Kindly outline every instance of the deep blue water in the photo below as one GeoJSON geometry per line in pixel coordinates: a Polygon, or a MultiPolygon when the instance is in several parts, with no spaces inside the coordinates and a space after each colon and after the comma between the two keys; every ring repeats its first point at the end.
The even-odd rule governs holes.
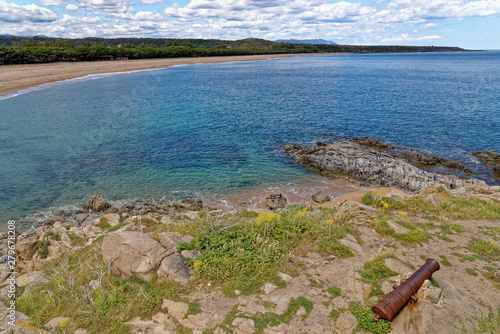
{"type": "Polygon", "coordinates": [[[470,152],[489,149],[500,150],[500,51],[463,53],[376,54],[358,55],[315,55],[258,61],[182,66],[158,70],[112,75],[92,80],[76,80],[0,100],[0,220],[17,219],[35,211],[85,201],[92,194],[102,194],[111,200],[147,197],[168,198],[196,195],[206,195],[283,182],[307,176],[308,172],[280,153],[282,144],[294,142],[304,143],[341,137],[371,136],[393,144],[421,148],[436,154],[464,162],[481,171],[470,152]]]}

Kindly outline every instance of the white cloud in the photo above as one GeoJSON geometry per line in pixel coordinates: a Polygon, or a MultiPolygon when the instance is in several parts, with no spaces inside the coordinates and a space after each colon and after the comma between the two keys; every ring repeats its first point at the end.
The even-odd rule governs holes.
{"type": "Polygon", "coordinates": [[[72,12],[73,12],[79,9],[79,7],[73,4],[67,4],[69,5],[65,5],[67,6],[65,7],[67,11],[72,12]]]}
{"type": "Polygon", "coordinates": [[[63,0],[39,0],[43,5],[48,6],[59,6],[65,3],[67,1],[63,0]]]}
{"type": "Polygon", "coordinates": [[[162,3],[166,1],[164,0],[141,0],[138,2],[142,5],[149,5],[153,4],[162,3]]]}
{"type": "Polygon", "coordinates": [[[92,11],[97,10],[105,12],[107,14],[116,14],[129,12],[133,12],[134,10],[130,5],[129,0],[76,0],[77,4],[82,8],[88,11],[92,11]]]}
{"type": "Polygon", "coordinates": [[[33,4],[25,5],[19,6],[21,5],[7,3],[3,1],[0,1],[0,21],[9,22],[22,22],[26,21],[33,22],[51,22],[57,20],[57,15],[50,10],[38,6],[33,4]]]}

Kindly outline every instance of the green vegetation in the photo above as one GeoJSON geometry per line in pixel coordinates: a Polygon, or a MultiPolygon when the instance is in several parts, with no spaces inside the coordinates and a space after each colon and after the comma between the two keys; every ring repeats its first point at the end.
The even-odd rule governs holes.
{"type": "Polygon", "coordinates": [[[334,45],[308,44],[280,43],[254,38],[249,38],[235,41],[211,39],[176,39],[154,38],[98,38],[70,39],[39,37],[30,38],[11,36],[0,36],[0,64],[42,63],[58,61],[85,61],[118,59],[122,58],[133,59],[187,57],[195,57],[266,54],[324,52],[331,53],[339,52],[368,53],[450,51],[462,51],[462,49],[449,47],[396,46],[334,45]]]}
{"type": "Polygon", "coordinates": [[[375,226],[375,231],[380,234],[384,235],[388,235],[400,240],[411,245],[416,243],[421,244],[429,239],[428,234],[409,223],[402,221],[397,221],[396,223],[408,229],[409,231],[405,233],[397,233],[393,228],[389,226],[387,220],[382,220],[377,222],[375,226]]]}
{"type": "Polygon", "coordinates": [[[349,311],[356,317],[358,324],[357,329],[377,334],[388,333],[392,330],[392,326],[389,321],[383,320],[373,321],[375,314],[370,307],[364,307],[358,302],[350,302],[349,305],[349,311]]]}
{"type": "Polygon", "coordinates": [[[100,240],[93,245],[82,248],[69,254],[61,260],[46,265],[45,269],[49,282],[41,288],[36,289],[27,295],[17,299],[16,304],[19,311],[31,316],[31,325],[40,328],[51,319],[60,316],[70,318],[65,327],[68,332],[72,332],[78,328],[85,328],[92,333],[127,333],[129,329],[124,323],[137,316],[150,317],[160,310],[163,299],[179,300],[186,291],[183,287],[174,283],[153,281],[146,282],[134,277],[122,279],[113,275],[107,268],[100,255],[100,240]],[[101,288],[94,291],[88,287],[91,280],[97,280],[101,282],[101,288]]]}
{"type": "Polygon", "coordinates": [[[439,288],[440,286],[438,282],[434,279],[435,278],[431,276],[429,279],[430,282],[432,286],[439,288]]]}
{"type": "Polygon", "coordinates": [[[238,305],[233,307],[232,311],[227,314],[223,324],[218,326],[222,329],[228,332],[232,332],[231,324],[235,318],[245,318],[254,320],[255,333],[263,333],[263,330],[267,327],[274,327],[283,324],[289,324],[295,316],[298,310],[302,307],[304,307],[306,311],[306,315],[303,316],[304,320],[313,308],[313,303],[303,297],[298,297],[297,299],[291,298],[286,312],[280,315],[272,312],[266,312],[264,313],[258,312],[254,314],[243,313],[238,311],[238,305]]]}
{"type": "Polygon", "coordinates": [[[462,326],[461,331],[462,334],[466,334],[470,333],[472,334],[487,333],[495,334],[493,333],[500,333],[500,307],[496,314],[490,310],[487,316],[480,310],[480,316],[475,317],[477,321],[478,327],[472,330],[468,330],[465,326],[462,326]]]}
{"type": "Polygon", "coordinates": [[[496,242],[490,242],[474,237],[468,242],[468,249],[472,252],[476,253],[480,257],[485,259],[494,260],[498,260],[500,257],[500,248],[496,242]]]}
{"type": "Polygon", "coordinates": [[[451,267],[452,265],[448,260],[446,256],[444,255],[439,255],[439,256],[441,259],[440,263],[445,266],[451,267]]]}
{"type": "MultiPolygon", "coordinates": [[[[277,274],[290,259],[291,252],[297,249],[315,249],[325,254],[334,254],[338,256],[348,256],[353,255],[348,248],[340,244],[339,240],[349,232],[355,233],[348,228],[336,227],[332,224],[333,211],[314,211],[310,208],[305,206],[291,206],[277,214],[268,212],[255,215],[245,212],[222,225],[216,226],[209,223],[210,217],[203,217],[201,224],[196,224],[196,230],[191,230],[196,237],[192,242],[180,245],[179,250],[199,250],[202,254],[193,264],[193,274],[201,282],[221,285],[225,292],[230,295],[236,288],[244,294],[257,293],[264,282],[269,281],[279,286],[285,286],[277,274]],[[210,227],[209,232],[200,228],[200,226],[210,227]]],[[[323,287],[323,283],[311,280],[311,286],[323,287]]]]}
{"type": "Polygon", "coordinates": [[[381,289],[380,281],[384,278],[389,277],[396,274],[386,266],[384,262],[386,258],[396,258],[394,254],[383,254],[376,257],[369,262],[365,263],[361,272],[361,276],[364,282],[368,283],[372,285],[370,296],[380,296],[385,295],[381,289]]]}
{"type": "Polygon", "coordinates": [[[466,268],[466,272],[471,275],[474,276],[478,276],[477,272],[473,269],[471,268],[466,268]]]}
{"type": "Polygon", "coordinates": [[[331,287],[327,290],[333,297],[336,297],[341,296],[342,291],[341,290],[341,289],[335,286],[331,287]]]}

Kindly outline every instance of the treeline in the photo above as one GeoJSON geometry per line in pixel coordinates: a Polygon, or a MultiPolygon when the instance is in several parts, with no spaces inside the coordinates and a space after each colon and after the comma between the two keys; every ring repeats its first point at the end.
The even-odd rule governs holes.
{"type": "Polygon", "coordinates": [[[360,53],[405,52],[463,51],[463,49],[452,47],[379,46],[366,46],[278,43],[261,39],[252,38],[234,41],[191,39],[122,38],[105,39],[101,38],[71,39],[34,37],[30,38],[25,38],[9,36],[0,36],[0,54],[0,64],[10,64],[43,63],[59,61],[87,61],[121,59],[135,59],[218,56],[293,53],[313,53],[317,52],[336,53],[341,52],[360,53]],[[8,40],[10,45],[6,45],[8,40]]]}

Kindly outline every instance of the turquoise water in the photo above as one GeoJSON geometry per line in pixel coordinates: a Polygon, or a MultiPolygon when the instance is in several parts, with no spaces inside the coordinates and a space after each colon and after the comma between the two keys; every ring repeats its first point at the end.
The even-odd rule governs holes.
{"type": "Polygon", "coordinates": [[[19,218],[36,211],[85,201],[90,195],[101,194],[112,200],[152,197],[169,199],[195,195],[204,196],[290,181],[309,176],[308,172],[279,151],[285,143],[369,136],[398,145],[415,147],[464,162],[477,171],[484,172],[470,152],[488,149],[500,150],[500,52],[341,55],[316,55],[245,62],[181,66],[157,70],[120,74],[70,81],[0,100],[0,221],[19,218]]]}

